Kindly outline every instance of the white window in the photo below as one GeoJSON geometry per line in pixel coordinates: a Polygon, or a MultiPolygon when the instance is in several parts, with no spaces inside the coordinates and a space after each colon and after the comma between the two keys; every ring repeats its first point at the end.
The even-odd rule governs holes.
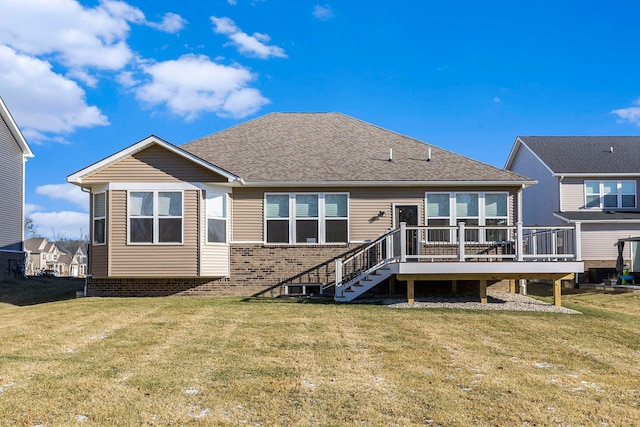
{"type": "Polygon", "coordinates": [[[289,194],[271,194],[266,196],[265,206],[266,220],[266,242],[271,243],[290,243],[289,222],[290,215],[289,202],[289,194]]]}
{"type": "Polygon", "coordinates": [[[426,223],[429,228],[427,232],[427,237],[428,241],[437,242],[447,242],[451,240],[451,232],[447,229],[431,229],[431,227],[447,227],[451,225],[451,208],[450,204],[451,198],[449,193],[428,193],[426,196],[427,216],[426,223]]]}
{"type": "Polygon", "coordinates": [[[348,194],[324,194],[324,203],[325,207],[324,211],[325,225],[325,243],[344,243],[348,241],[348,194]]]}
{"type": "Polygon", "coordinates": [[[348,193],[288,193],[284,194],[265,194],[265,242],[270,243],[309,244],[344,243],[348,242],[348,193]]]}
{"type": "MultiPolygon", "coordinates": [[[[489,227],[494,226],[499,227],[508,226],[508,195],[504,193],[484,193],[484,226],[489,227]]],[[[507,229],[495,228],[487,228],[485,232],[486,241],[507,241],[507,229]]]]}
{"type": "Polygon", "coordinates": [[[636,208],[636,181],[585,181],[585,206],[588,208],[612,209],[623,208],[636,208]]]}
{"type": "MultiPolygon", "coordinates": [[[[454,226],[461,222],[470,228],[465,229],[465,240],[475,242],[504,241],[507,236],[507,230],[500,227],[508,225],[509,218],[508,213],[508,193],[504,192],[488,193],[459,192],[455,193],[426,193],[426,221],[427,227],[437,227],[454,226]]],[[[427,240],[433,242],[451,242],[453,235],[450,230],[436,229],[427,229],[427,240]]]]}
{"type": "Polygon", "coordinates": [[[218,193],[207,191],[206,194],[207,230],[207,243],[227,243],[227,197],[226,193],[218,193]]]}
{"type": "MultiPolygon", "coordinates": [[[[456,199],[456,223],[465,222],[465,226],[476,227],[480,225],[478,204],[479,202],[479,195],[476,193],[456,193],[455,197],[456,199]]],[[[465,232],[465,241],[478,241],[479,238],[478,229],[467,229],[465,232]]]]}
{"type": "Polygon", "coordinates": [[[179,191],[129,191],[128,225],[128,242],[134,244],[180,244],[183,240],[183,193],[179,191]]]}
{"type": "Polygon", "coordinates": [[[106,193],[102,192],[103,193],[97,193],[93,195],[93,244],[98,245],[106,244],[106,193]]]}

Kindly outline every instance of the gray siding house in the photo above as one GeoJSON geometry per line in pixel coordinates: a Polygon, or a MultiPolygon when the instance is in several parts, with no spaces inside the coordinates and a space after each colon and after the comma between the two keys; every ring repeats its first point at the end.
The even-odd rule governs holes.
{"type": "Polygon", "coordinates": [[[34,155],[16,124],[3,100],[0,97],[0,200],[3,200],[0,204],[0,280],[11,277],[18,265],[22,265],[25,261],[23,221],[24,211],[25,161],[34,155]]]}
{"type": "MultiPolygon", "coordinates": [[[[640,206],[638,200],[638,180],[640,176],[640,137],[630,136],[519,136],[515,141],[506,163],[505,169],[537,179],[538,184],[527,188],[522,193],[524,209],[523,222],[529,225],[553,225],[580,224],[581,234],[582,256],[591,281],[599,281],[614,273],[618,256],[618,240],[640,236],[640,206]]],[[[623,252],[624,262],[630,263],[634,271],[640,271],[640,262],[636,244],[628,244],[623,252]]]]}

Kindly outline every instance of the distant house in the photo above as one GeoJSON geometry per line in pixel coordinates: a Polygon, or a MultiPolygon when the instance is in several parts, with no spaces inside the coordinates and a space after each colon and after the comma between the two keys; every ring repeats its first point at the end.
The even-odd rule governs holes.
{"type": "Polygon", "coordinates": [[[87,242],[82,240],[65,240],[56,242],[56,246],[64,253],[64,265],[63,274],[64,276],[81,278],[86,276],[87,270],[87,242]]]}
{"type": "Polygon", "coordinates": [[[66,241],[52,242],[45,238],[30,238],[25,241],[25,250],[27,253],[26,274],[33,276],[48,272],[57,276],[68,277],[85,277],[87,268],[87,264],[86,243],[82,241],[66,241]]]}
{"type": "MultiPolygon", "coordinates": [[[[628,136],[591,136],[587,137],[573,136],[520,136],[515,141],[505,166],[508,170],[534,178],[539,183],[524,190],[522,195],[525,208],[523,215],[525,223],[533,225],[553,225],[580,224],[582,246],[581,250],[586,270],[591,272],[590,279],[598,282],[608,274],[614,274],[618,255],[618,240],[634,236],[640,236],[640,207],[638,199],[638,179],[640,175],[640,137],[628,136]]],[[[623,254],[625,262],[633,264],[634,271],[640,271],[640,254],[636,244],[629,244],[623,254]]]]}
{"type": "Polygon", "coordinates": [[[348,301],[379,285],[404,287],[410,300],[416,282],[449,281],[453,290],[464,281],[479,284],[481,299],[487,285],[498,281],[542,277],[559,280],[583,269],[573,241],[566,240],[562,253],[553,252],[554,265],[524,250],[529,232],[521,227],[521,190],[536,182],[521,175],[494,167],[339,113],[272,113],[178,147],[153,135],[67,177],[68,181],[90,191],[91,242],[87,286],[88,295],[159,295],[178,294],[233,295],[334,292],[337,300],[348,301]],[[502,262],[462,262],[473,260],[502,262]]]}
{"type": "Polygon", "coordinates": [[[25,256],[23,244],[24,238],[24,230],[23,223],[24,219],[25,179],[25,163],[33,154],[4,102],[0,97],[0,201],[0,262],[0,280],[16,276],[24,264],[25,256]]]}

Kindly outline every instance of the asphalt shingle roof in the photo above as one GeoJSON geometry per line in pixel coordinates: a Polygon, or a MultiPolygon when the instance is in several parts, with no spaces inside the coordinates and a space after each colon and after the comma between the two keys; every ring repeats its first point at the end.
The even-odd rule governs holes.
{"type": "Polygon", "coordinates": [[[636,173],[640,172],[640,136],[521,136],[519,137],[554,173],[636,173]]]}
{"type": "Polygon", "coordinates": [[[522,182],[531,180],[515,173],[489,165],[339,113],[272,113],[190,142],[179,147],[250,182],[387,181],[449,181],[472,182],[483,181],[522,182]],[[393,162],[388,161],[389,148],[393,148],[393,162]],[[431,151],[431,161],[427,161],[429,147],[431,151]]]}
{"type": "Polygon", "coordinates": [[[567,212],[556,212],[557,215],[572,221],[594,221],[603,222],[610,221],[629,220],[640,221],[640,212],[634,211],[569,211],[567,212]]]}

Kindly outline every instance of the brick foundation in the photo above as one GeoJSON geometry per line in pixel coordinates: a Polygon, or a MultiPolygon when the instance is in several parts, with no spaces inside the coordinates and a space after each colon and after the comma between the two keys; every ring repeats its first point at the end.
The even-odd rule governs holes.
{"type": "MultiPolygon", "coordinates": [[[[358,246],[352,245],[281,246],[257,244],[249,245],[230,245],[230,277],[218,279],[204,278],[155,278],[151,277],[139,278],[116,277],[104,278],[87,277],[87,296],[157,296],[180,295],[216,296],[248,296],[260,293],[265,296],[280,296],[280,287],[276,285],[280,282],[358,246]]],[[[333,272],[328,275],[333,280],[333,272]]]]}

